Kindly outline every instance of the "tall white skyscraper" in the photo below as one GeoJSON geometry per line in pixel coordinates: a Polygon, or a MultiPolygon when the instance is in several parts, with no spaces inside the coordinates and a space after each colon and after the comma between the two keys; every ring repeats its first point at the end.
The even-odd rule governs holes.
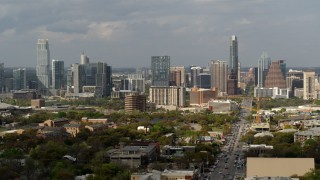
{"type": "Polygon", "coordinates": [[[64,76],[64,61],[56,60],[52,60],[52,88],[55,89],[62,89],[64,88],[64,84],[63,80],[64,76]]]}
{"type": "Polygon", "coordinates": [[[38,88],[41,92],[42,94],[46,95],[48,91],[47,91],[50,87],[50,55],[48,39],[38,39],[37,44],[37,62],[36,73],[38,80],[38,88]]]}

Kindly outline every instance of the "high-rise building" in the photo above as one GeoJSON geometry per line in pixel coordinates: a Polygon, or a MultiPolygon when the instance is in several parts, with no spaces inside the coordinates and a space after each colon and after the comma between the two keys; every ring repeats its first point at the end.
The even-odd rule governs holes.
{"type": "Polygon", "coordinates": [[[0,93],[5,92],[5,83],[4,68],[4,63],[0,63],[0,93]]]}
{"type": "Polygon", "coordinates": [[[170,71],[170,56],[152,56],[151,59],[152,80],[152,86],[169,86],[169,81],[170,81],[169,77],[170,71]]]}
{"type": "Polygon", "coordinates": [[[265,81],[267,73],[271,63],[271,59],[266,52],[263,52],[258,62],[258,85],[256,86],[260,87],[264,87],[265,85],[265,81]]]}
{"type": "Polygon", "coordinates": [[[228,69],[229,75],[233,69],[234,74],[237,76],[237,80],[238,78],[238,64],[239,66],[238,57],[238,41],[236,36],[234,35],[232,35],[230,45],[230,58],[229,71],[228,69]]]}
{"type": "Polygon", "coordinates": [[[236,80],[237,76],[234,74],[233,70],[232,70],[228,77],[227,82],[227,94],[230,95],[234,95],[238,94],[238,89],[237,78],[236,80]]]}
{"type": "Polygon", "coordinates": [[[24,68],[17,68],[19,69],[14,69],[13,72],[13,89],[16,90],[26,89],[26,69],[24,68]]]}
{"type": "Polygon", "coordinates": [[[213,88],[217,88],[219,96],[227,92],[227,65],[226,61],[214,60],[212,61],[211,62],[211,87],[213,88]]]}
{"type": "Polygon", "coordinates": [[[145,91],[145,80],[142,75],[143,74],[129,74],[127,78],[121,80],[121,86],[120,90],[132,91],[142,93],[146,92],[145,91]]]}
{"type": "Polygon", "coordinates": [[[88,64],[89,62],[89,58],[90,57],[86,56],[83,52],[80,57],[80,64],[88,64]]]}
{"type": "Polygon", "coordinates": [[[55,89],[64,89],[64,61],[56,60],[52,60],[52,88],[55,89]]]}
{"type": "Polygon", "coordinates": [[[186,71],[185,67],[170,67],[170,85],[175,86],[181,86],[185,87],[186,85],[186,71]]]}
{"type": "Polygon", "coordinates": [[[197,67],[195,66],[190,68],[191,78],[191,87],[198,87],[198,84],[197,79],[200,73],[202,73],[202,69],[201,67],[197,67]]]}
{"type": "Polygon", "coordinates": [[[73,75],[74,93],[82,93],[83,91],[83,87],[86,86],[92,86],[101,87],[97,89],[102,89],[102,96],[110,96],[112,91],[111,66],[109,66],[105,63],[101,62],[96,62],[98,63],[78,64],[74,64],[73,67],[73,75]]]}
{"type": "Polygon", "coordinates": [[[207,73],[200,73],[197,77],[197,87],[199,88],[210,89],[211,87],[211,75],[207,73]]]}
{"type": "Polygon", "coordinates": [[[146,110],[146,97],[145,95],[141,95],[137,93],[132,93],[134,94],[127,95],[125,98],[125,111],[130,113],[136,111],[145,112],[146,110]]]}
{"type": "Polygon", "coordinates": [[[154,103],[157,105],[183,107],[185,106],[185,89],[184,87],[172,86],[151,86],[149,89],[149,98],[150,102],[154,103]]]}
{"type": "Polygon", "coordinates": [[[276,87],[281,88],[286,88],[286,80],[285,76],[286,72],[285,69],[286,66],[284,60],[279,60],[277,61],[273,61],[270,66],[266,77],[265,83],[265,87],[268,88],[272,88],[276,87]]]}
{"type": "Polygon", "coordinates": [[[314,71],[305,71],[307,72],[303,72],[304,77],[303,78],[303,99],[307,100],[310,99],[316,99],[317,97],[315,89],[315,79],[316,75],[314,71]]]}
{"type": "Polygon", "coordinates": [[[48,39],[38,39],[37,44],[37,62],[36,73],[38,80],[38,88],[42,94],[47,95],[48,91],[48,90],[50,87],[50,79],[51,81],[50,74],[50,55],[48,39]]]}

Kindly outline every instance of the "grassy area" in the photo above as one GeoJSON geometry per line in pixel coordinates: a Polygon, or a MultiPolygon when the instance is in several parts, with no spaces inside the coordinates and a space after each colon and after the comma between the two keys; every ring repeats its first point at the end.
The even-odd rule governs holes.
{"type": "Polygon", "coordinates": [[[6,131],[7,129],[3,127],[0,127],[0,132],[6,131]]]}

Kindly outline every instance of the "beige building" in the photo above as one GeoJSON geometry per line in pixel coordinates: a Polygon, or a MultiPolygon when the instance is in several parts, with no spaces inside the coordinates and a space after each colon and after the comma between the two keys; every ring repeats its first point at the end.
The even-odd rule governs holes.
{"type": "Polygon", "coordinates": [[[45,107],[45,100],[43,99],[32,99],[31,102],[31,107],[34,108],[38,108],[45,107]]]}
{"type": "Polygon", "coordinates": [[[315,99],[317,98],[315,88],[315,76],[316,76],[314,71],[303,72],[303,99],[307,100],[310,99],[315,99]]]}
{"type": "Polygon", "coordinates": [[[269,177],[273,177],[280,176],[289,177],[293,175],[303,176],[306,173],[310,171],[315,168],[315,165],[314,158],[247,158],[247,177],[265,177],[265,176],[269,177]]]}
{"type": "Polygon", "coordinates": [[[185,67],[170,67],[170,83],[174,83],[175,86],[182,86],[184,87],[186,83],[186,72],[185,67]]]}
{"type": "Polygon", "coordinates": [[[145,95],[141,95],[136,93],[137,94],[131,94],[126,96],[125,99],[125,112],[130,113],[134,112],[135,111],[145,112],[146,110],[146,97],[145,95]]]}
{"type": "Polygon", "coordinates": [[[180,107],[184,107],[185,105],[185,89],[184,87],[170,86],[151,86],[149,89],[149,100],[151,103],[155,103],[157,105],[173,106],[180,107]]]}
{"type": "Polygon", "coordinates": [[[217,97],[217,91],[214,89],[204,89],[192,88],[190,92],[190,106],[200,106],[204,104],[208,104],[208,101],[217,97]]]}
{"type": "Polygon", "coordinates": [[[81,121],[85,123],[91,123],[95,124],[96,123],[100,123],[107,124],[108,123],[108,119],[107,118],[97,119],[90,119],[87,117],[82,117],[81,121]]]}
{"type": "Polygon", "coordinates": [[[211,75],[211,84],[212,88],[217,88],[219,96],[220,95],[222,95],[226,93],[227,91],[227,65],[226,61],[214,60],[212,60],[211,63],[210,67],[211,75]]]}
{"type": "Polygon", "coordinates": [[[193,170],[165,170],[161,172],[161,171],[154,170],[150,173],[133,173],[131,176],[131,180],[193,180],[198,179],[197,174],[198,173],[193,170]]]}
{"type": "Polygon", "coordinates": [[[66,124],[62,127],[64,127],[67,133],[69,133],[72,137],[76,137],[77,135],[80,131],[80,129],[81,125],[79,124],[66,124]]]}

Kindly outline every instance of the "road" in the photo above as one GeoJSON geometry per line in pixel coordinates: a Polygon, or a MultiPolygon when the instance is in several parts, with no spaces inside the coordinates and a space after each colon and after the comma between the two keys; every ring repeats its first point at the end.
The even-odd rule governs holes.
{"type": "Polygon", "coordinates": [[[226,137],[226,143],[224,147],[222,147],[222,153],[220,154],[215,166],[214,171],[209,174],[209,179],[214,180],[220,180],[228,179],[232,180],[238,177],[245,177],[245,163],[243,158],[243,154],[242,147],[243,143],[240,140],[242,134],[245,131],[246,123],[245,117],[250,113],[248,109],[250,109],[252,105],[252,99],[248,98],[249,99],[243,99],[242,104],[241,102],[241,107],[245,107],[240,110],[240,121],[232,125],[232,133],[226,137]]]}

